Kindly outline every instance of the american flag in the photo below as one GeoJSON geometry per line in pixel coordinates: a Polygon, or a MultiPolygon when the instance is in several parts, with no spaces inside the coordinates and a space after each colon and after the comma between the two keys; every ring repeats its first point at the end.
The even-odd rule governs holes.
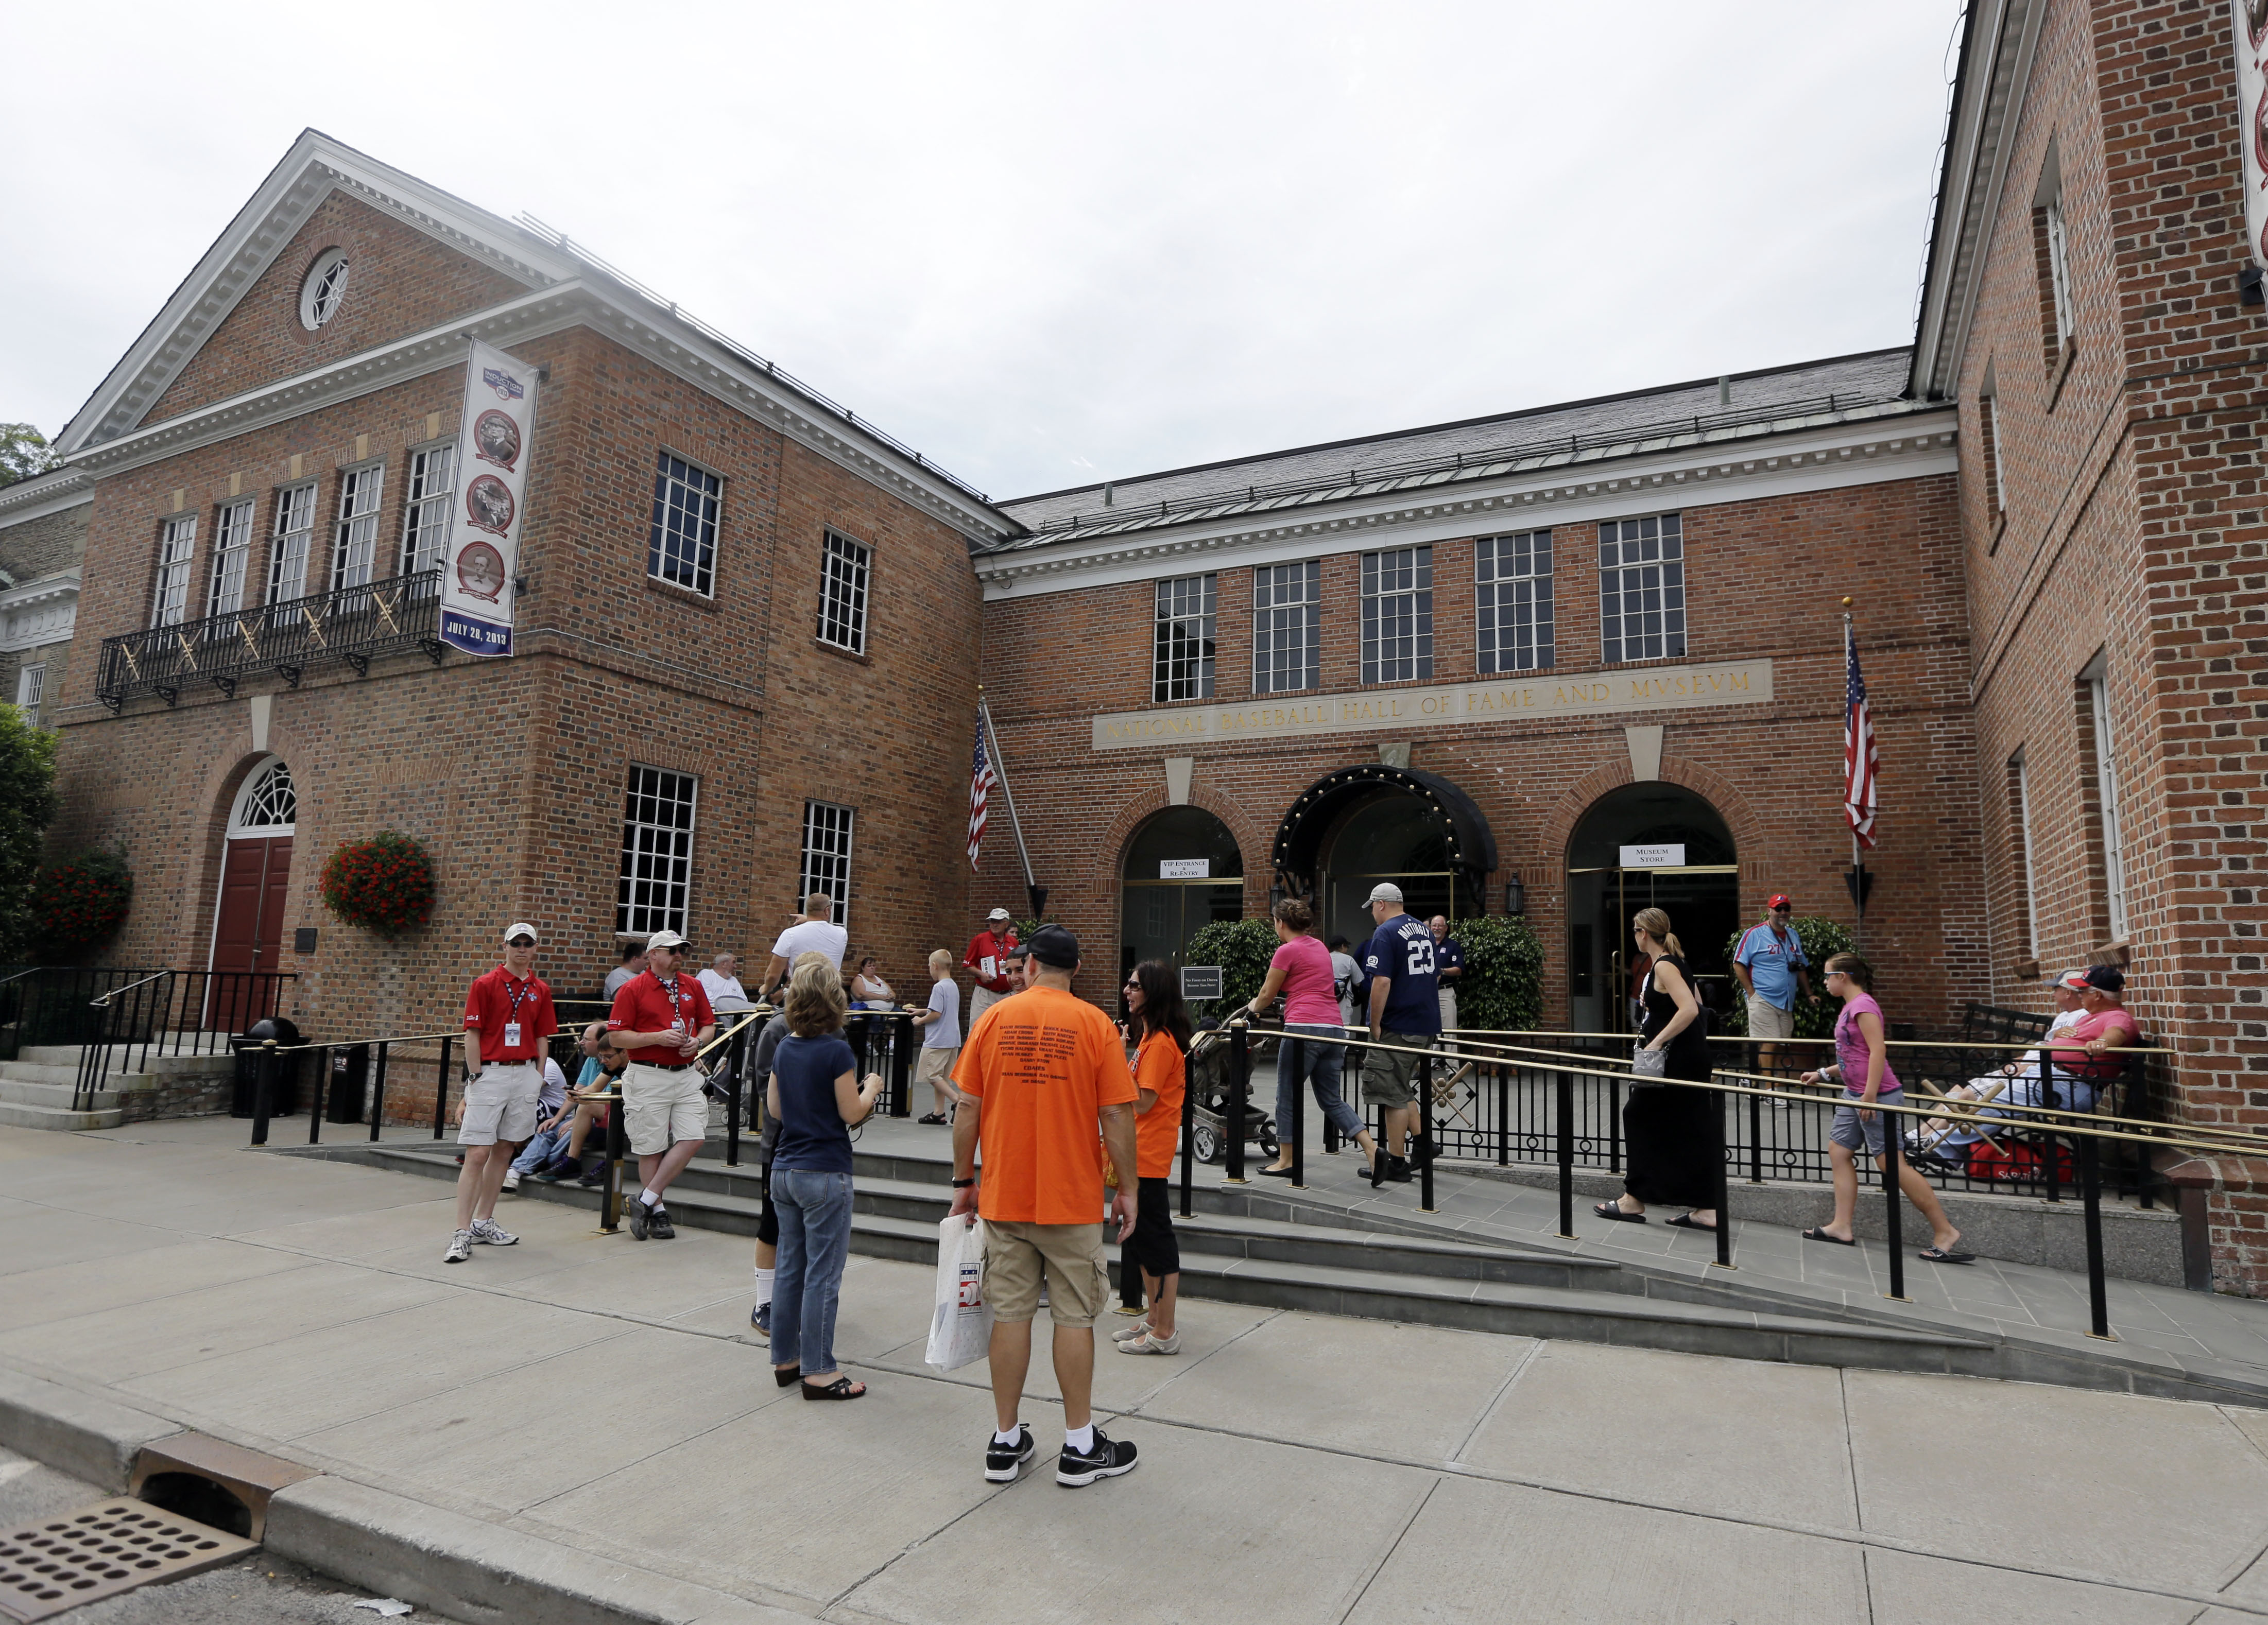
{"type": "Polygon", "coordinates": [[[983,833],[987,823],[989,796],[996,779],[986,746],[984,723],[980,710],[976,729],[970,793],[970,817],[968,842],[968,855],[973,868],[977,868],[983,833]]]}
{"type": "Polygon", "coordinates": [[[1877,776],[1879,763],[1876,737],[1872,724],[1865,683],[1849,621],[1846,617],[1846,713],[1845,749],[1846,820],[1856,839],[1871,849],[1876,843],[1873,831],[1877,810],[1877,776]]]}

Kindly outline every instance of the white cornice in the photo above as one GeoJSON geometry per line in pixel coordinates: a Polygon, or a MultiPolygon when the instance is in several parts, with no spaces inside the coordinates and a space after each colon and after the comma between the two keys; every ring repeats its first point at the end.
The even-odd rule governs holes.
{"type": "Polygon", "coordinates": [[[1522,472],[1300,510],[1296,519],[1284,509],[1068,541],[977,556],[974,562],[987,600],[1065,592],[1196,570],[1285,562],[1341,551],[1443,541],[1473,535],[1750,500],[1952,473],[1957,467],[1955,411],[1941,408],[1715,445],[1698,444],[1522,472]]]}
{"type": "Polygon", "coordinates": [[[0,529],[92,502],[92,477],[82,469],[67,468],[0,488],[0,529]]]}
{"type": "Polygon", "coordinates": [[[71,635],[81,585],[81,569],[76,566],[0,592],[0,653],[11,653],[66,641],[71,635]]]}

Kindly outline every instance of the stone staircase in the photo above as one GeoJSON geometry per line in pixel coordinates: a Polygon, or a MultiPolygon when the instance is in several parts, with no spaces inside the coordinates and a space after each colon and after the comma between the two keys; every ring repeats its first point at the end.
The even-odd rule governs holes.
{"type": "Polygon", "coordinates": [[[143,1055],[137,1049],[130,1057],[142,1070],[127,1073],[116,1069],[129,1058],[125,1051],[114,1050],[114,1069],[89,1109],[75,1109],[73,1098],[84,1051],[77,1046],[29,1046],[13,1061],[0,1062],[0,1127],[74,1132],[117,1128],[129,1121],[193,1113],[178,1108],[180,1094],[225,1085],[234,1069],[232,1055],[211,1052],[212,1045],[198,1041],[192,1054],[143,1055]]]}

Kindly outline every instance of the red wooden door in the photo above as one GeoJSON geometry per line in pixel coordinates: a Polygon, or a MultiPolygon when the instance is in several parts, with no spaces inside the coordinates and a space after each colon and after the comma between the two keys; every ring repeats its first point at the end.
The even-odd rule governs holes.
{"type": "Polygon", "coordinates": [[[292,839],[286,836],[232,840],[227,848],[210,967],[215,974],[204,1025],[221,1031],[239,1032],[272,1008],[271,983],[255,982],[239,974],[279,969],[281,929],[287,896],[292,839]]]}

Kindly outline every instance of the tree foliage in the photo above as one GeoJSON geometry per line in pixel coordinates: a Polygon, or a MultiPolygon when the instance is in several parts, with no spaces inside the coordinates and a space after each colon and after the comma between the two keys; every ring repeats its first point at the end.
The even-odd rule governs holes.
{"type": "MultiPolygon", "coordinates": [[[[1808,978],[1815,996],[1807,1000],[1799,996],[1793,1007],[1795,1037],[1803,1038],[1829,1038],[1842,1008],[1842,1001],[1824,994],[1822,967],[1835,954],[1857,952],[1849,928],[1827,916],[1795,916],[1791,921],[1809,964],[1808,978]]],[[[1735,997],[1732,1010],[1726,1013],[1722,1030],[1729,1033],[1745,1035],[1748,1032],[1745,997],[1735,997]]],[[[1730,936],[1725,950],[1727,964],[1730,966],[1745,927],[1730,936]]]]}
{"type": "Polygon", "coordinates": [[[123,847],[114,849],[95,849],[74,854],[40,871],[32,893],[33,930],[42,957],[70,957],[107,941],[121,927],[130,908],[134,878],[123,847]]]}
{"type": "Polygon", "coordinates": [[[51,450],[47,440],[33,425],[26,423],[0,423],[0,488],[43,474],[62,466],[62,459],[51,450]]]}
{"type": "MultiPolygon", "coordinates": [[[[1216,1008],[1229,1011],[1250,1001],[1259,989],[1278,943],[1272,923],[1266,918],[1248,918],[1233,921],[1213,921],[1193,933],[1182,959],[1185,964],[1197,966],[1219,965],[1223,972],[1223,996],[1216,1008]]],[[[1211,1006],[1211,1002],[1199,1001],[1200,1006],[1211,1006]]]]}
{"type": "Polygon", "coordinates": [[[21,710],[0,703],[0,941],[12,951],[26,946],[32,934],[31,893],[38,871],[43,835],[58,811],[55,786],[55,734],[27,724],[21,710]]]}

